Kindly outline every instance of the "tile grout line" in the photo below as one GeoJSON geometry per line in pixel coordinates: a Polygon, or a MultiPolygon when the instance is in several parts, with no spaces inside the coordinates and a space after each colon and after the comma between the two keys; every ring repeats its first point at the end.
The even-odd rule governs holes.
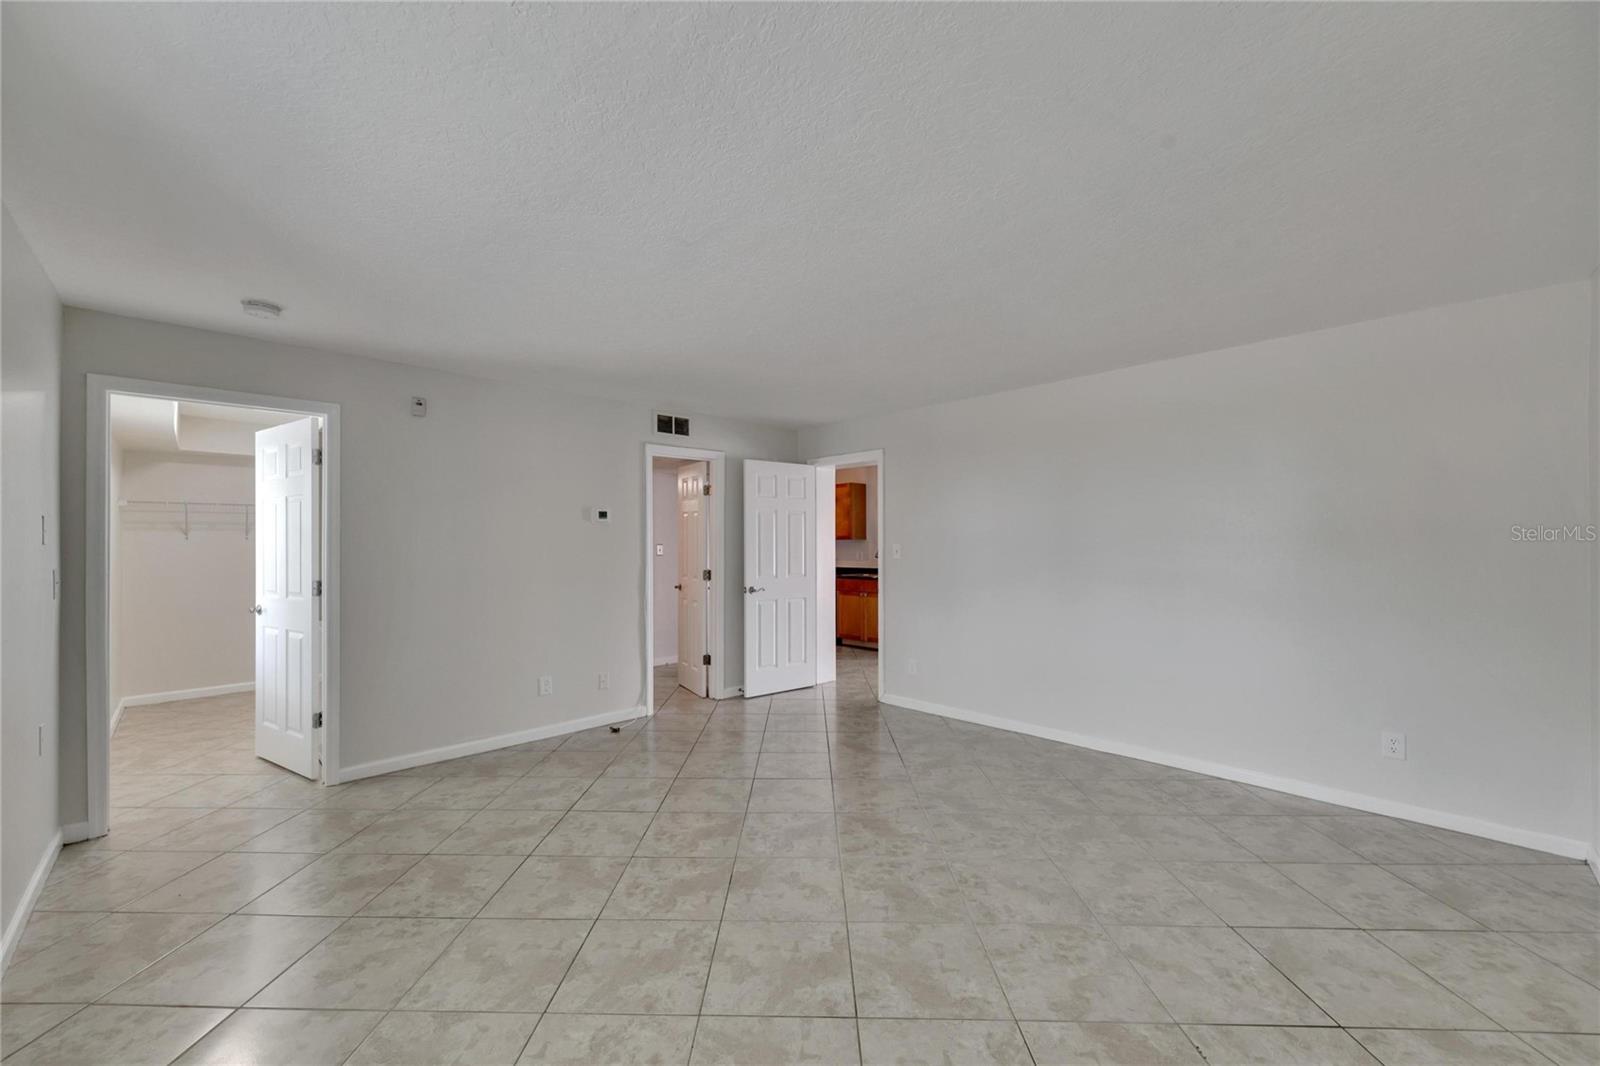
{"type": "MultiPolygon", "coordinates": [[[[934,839],[929,842],[937,849],[942,866],[961,899],[963,909],[973,936],[977,940],[997,987],[1000,991],[1012,1024],[1031,1062],[1037,1063],[1037,1058],[1017,1015],[989,948],[983,937],[977,921],[974,915],[972,902],[956,877],[953,870],[950,849],[944,846],[935,833],[934,839]]],[[[987,773],[979,769],[986,781],[990,780],[987,773]]]]}
{"type": "MultiPolygon", "coordinates": [[[[750,797],[746,797],[745,812],[741,816],[739,837],[735,840],[734,855],[729,866],[727,885],[724,892],[722,908],[718,920],[704,982],[702,986],[695,1016],[695,1023],[690,1036],[689,1061],[692,1061],[699,1034],[701,1020],[704,1016],[705,999],[709,991],[710,978],[714,970],[717,947],[720,943],[720,932],[726,917],[727,902],[731,892],[732,879],[736,872],[744,828],[748,820],[750,797]]],[[[762,721],[762,743],[758,746],[757,769],[759,768],[759,748],[764,747],[765,736],[770,720],[770,702],[769,711],[762,721]]],[[[696,743],[705,734],[704,724],[696,736],[696,743]]],[[[674,783],[681,778],[681,767],[678,777],[674,777],[674,783]]],[[[754,782],[752,778],[751,792],[753,796],[754,782]]],[[[711,714],[715,715],[716,703],[711,714]]],[[[707,724],[712,720],[708,717],[707,724]]]]}
{"type": "Polygon", "coordinates": [[[845,889],[844,878],[845,864],[842,837],[839,829],[833,758],[835,741],[832,735],[825,732],[824,736],[828,750],[829,764],[828,788],[833,818],[836,862],[839,870],[839,890],[846,944],[846,955],[851,987],[851,1005],[853,1026],[856,1038],[857,1062],[865,1062],[865,1055],[861,1032],[861,1007],[856,981],[854,962],[853,940],[850,932],[848,895],[845,889]]]}

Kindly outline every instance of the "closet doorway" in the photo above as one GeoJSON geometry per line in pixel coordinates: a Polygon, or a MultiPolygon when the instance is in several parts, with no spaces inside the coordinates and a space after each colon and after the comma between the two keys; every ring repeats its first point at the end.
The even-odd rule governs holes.
{"type": "Polygon", "coordinates": [[[253,794],[338,780],[330,754],[337,703],[335,536],[337,517],[334,476],[337,406],[90,376],[87,627],[89,675],[89,823],[70,834],[76,839],[101,835],[117,826],[156,829],[169,809],[244,806],[253,794]]]}

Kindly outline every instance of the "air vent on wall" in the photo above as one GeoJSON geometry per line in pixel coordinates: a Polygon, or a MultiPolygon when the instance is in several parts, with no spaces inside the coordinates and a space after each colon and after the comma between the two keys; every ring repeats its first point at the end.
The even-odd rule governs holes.
{"type": "Polygon", "coordinates": [[[656,432],[662,434],[684,436],[690,436],[690,423],[688,418],[666,414],[656,413],[656,432]]]}

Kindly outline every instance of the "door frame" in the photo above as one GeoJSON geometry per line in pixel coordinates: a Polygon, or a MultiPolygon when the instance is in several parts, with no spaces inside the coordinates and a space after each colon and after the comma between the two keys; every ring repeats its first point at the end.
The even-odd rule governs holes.
{"type": "Polygon", "coordinates": [[[654,652],[654,516],[653,503],[654,459],[661,458],[708,462],[709,482],[712,488],[711,505],[706,514],[709,529],[712,578],[707,596],[706,626],[707,632],[706,646],[712,658],[708,680],[709,699],[726,698],[725,679],[724,603],[723,598],[725,567],[724,553],[725,503],[727,494],[726,457],[723,451],[646,443],[643,450],[643,489],[642,540],[644,604],[642,630],[643,701],[647,715],[655,715],[654,652]]]}
{"type": "MultiPolygon", "coordinates": [[[[887,645],[887,632],[886,617],[882,605],[883,590],[893,569],[888,565],[893,553],[889,549],[887,512],[884,507],[886,474],[885,451],[880,448],[814,458],[809,461],[812,466],[829,467],[875,465],[877,469],[875,495],[879,556],[878,574],[880,597],[878,625],[877,676],[877,694],[881,699],[884,683],[884,652],[887,645]]],[[[835,634],[820,632],[824,614],[819,610],[819,661],[823,654],[824,637],[828,655],[835,658],[834,678],[837,678],[835,634]]],[[[832,525],[818,520],[818,543],[826,537],[831,538],[832,525]]]]}
{"type": "Polygon", "coordinates": [[[90,373],[87,378],[85,541],[85,622],[88,838],[103,836],[110,830],[110,701],[109,680],[111,621],[109,617],[110,523],[108,472],[110,455],[109,396],[116,394],[272,410],[323,418],[322,522],[321,527],[323,597],[321,710],[324,716],[322,743],[322,784],[335,784],[341,780],[339,753],[340,697],[340,597],[339,532],[340,406],[333,403],[90,373]]]}

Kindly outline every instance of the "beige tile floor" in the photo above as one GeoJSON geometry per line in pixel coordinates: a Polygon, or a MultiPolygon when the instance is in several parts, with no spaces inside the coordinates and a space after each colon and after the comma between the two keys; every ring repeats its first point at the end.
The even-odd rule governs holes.
{"type": "Polygon", "coordinates": [[[876,704],[871,653],[846,650],[837,685],[778,697],[713,703],[664,686],[659,714],[613,734],[605,728],[324,790],[253,758],[248,696],[129,711],[113,743],[114,832],[65,851],[0,989],[6,1065],[29,1063],[995,1062],[1592,1063],[1600,1059],[1600,889],[1583,864],[1158,766],[876,704]]]}

